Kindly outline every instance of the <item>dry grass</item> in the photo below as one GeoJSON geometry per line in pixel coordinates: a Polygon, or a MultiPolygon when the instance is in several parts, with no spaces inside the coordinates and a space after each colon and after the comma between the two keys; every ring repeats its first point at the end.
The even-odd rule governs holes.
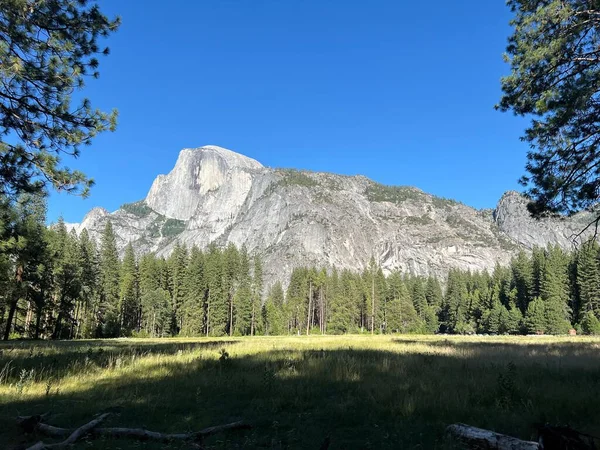
{"type": "MultiPolygon", "coordinates": [[[[529,439],[535,433],[534,423],[568,424],[588,433],[600,434],[600,423],[596,395],[600,387],[600,339],[577,337],[563,337],[322,336],[201,339],[127,340],[52,342],[12,342],[0,345],[0,442],[12,445],[37,439],[16,435],[14,416],[53,411],[52,423],[61,426],[77,426],[104,409],[117,407],[121,413],[112,417],[108,424],[139,427],[168,432],[194,430],[239,419],[249,420],[255,427],[250,431],[234,432],[207,440],[207,448],[317,448],[328,435],[331,439],[331,448],[450,448],[443,435],[446,424],[464,422],[529,439]]],[[[80,443],[79,448],[165,448],[159,445],[126,441],[80,443]]]]}

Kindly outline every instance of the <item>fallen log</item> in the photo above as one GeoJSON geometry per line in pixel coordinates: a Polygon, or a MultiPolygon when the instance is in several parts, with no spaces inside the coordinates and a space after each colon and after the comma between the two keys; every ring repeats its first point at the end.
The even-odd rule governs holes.
{"type": "Polygon", "coordinates": [[[43,442],[39,442],[33,446],[30,447],[26,450],[39,450],[58,449],[67,447],[73,444],[78,440],[87,434],[96,427],[110,415],[110,413],[106,413],[101,415],[97,418],[78,428],[70,433],[65,441],[59,443],[53,444],[46,444],[43,442]]]}
{"type": "MultiPolygon", "coordinates": [[[[144,441],[149,440],[162,442],[181,441],[197,441],[214,434],[236,429],[248,429],[252,426],[242,421],[210,427],[195,432],[181,433],[162,433],[139,428],[125,428],[121,427],[101,428],[92,428],[87,431],[93,437],[126,438],[144,441]]],[[[50,437],[57,438],[63,438],[72,434],[73,430],[54,426],[46,424],[38,420],[33,430],[50,437]]],[[[39,418],[41,416],[33,416],[31,417],[19,417],[16,422],[21,426],[24,424],[31,424],[32,418],[39,418]]],[[[30,450],[37,450],[49,447],[47,446],[27,449],[30,450]]]]}
{"type": "Polygon", "coordinates": [[[447,433],[470,449],[475,450],[543,450],[539,443],[530,441],[525,441],[509,436],[478,428],[463,424],[454,424],[447,427],[447,433]]]}

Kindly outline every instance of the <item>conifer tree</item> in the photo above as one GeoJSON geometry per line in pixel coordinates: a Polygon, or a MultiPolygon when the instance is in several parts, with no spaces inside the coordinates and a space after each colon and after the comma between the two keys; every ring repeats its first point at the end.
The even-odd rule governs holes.
{"type": "Polygon", "coordinates": [[[361,297],[361,293],[355,279],[350,271],[343,270],[337,281],[338,273],[334,268],[332,275],[331,289],[332,293],[330,311],[330,322],[327,329],[336,334],[352,332],[358,328],[359,316],[359,304],[361,297]]]}
{"type": "Polygon", "coordinates": [[[147,291],[141,296],[142,313],[144,328],[151,337],[164,337],[171,334],[172,312],[170,305],[170,297],[168,292],[162,288],[158,288],[155,290],[147,291]]]}
{"type": "Polygon", "coordinates": [[[427,305],[427,300],[425,295],[425,291],[421,279],[417,277],[413,280],[412,291],[412,301],[415,309],[420,317],[423,318],[426,313],[427,305]]]}
{"type": "Polygon", "coordinates": [[[306,332],[307,327],[308,305],[307,301],[310,289],[309,274],[307,268],[295,268],[292,272],[287,292],[287,300],[288,308],[290,313],[291,327],[298,334],[306,332]]]}
{"type": "Polygon", "coordinates": [[[581,327],[585,334],[590,335],[600,335],[600,321],[594,313],[593,311],[588,311],[584,313],[581,323],[581,327]]]}
{"type": "Polygon", "coordinates": [[[503,327],[506,333],[511,334],[518,334],[521,332],[523,320],[523,315],[518,307],[513,303],[509,309],[503,327]]]}
{"type": "Polygon", "coordinates": [[[82,173],[61,166],[61,158],[66,155],[77,157],[82,146],[90,143],[97,134],[106,130],[113,130],[116,124],[116,112],[109,114],[92,108],[89,100],[83,98],[78,106],[73,103],[73,94],[84,86],[86,78],[98,77],[99,55],[108,53],[108,48],[101,50],[98,40],[116,30],[121,20],[107,18],[97,5],[87,0],[59,0],[34,2],[21,0],[2,1],[0,20],[1,39],[0,54],[0,154],[0,195],[17,196],[22,193],[38,192],[48,185],[62,191],[86,194],[93,182],[82,173]]]}
{"type": "Polygon", "coordinates": [[[511,262],[511,266],[515,289],[516,287],[516,304],[521,311],[526,311],[528,304],[534,295],[539,295],[539,293],[534,292],[534,270],[531,258],[526,255],[524,251],[520,251],[517,255],[511,262]]]}
{"type": "Polygon", "coordinates": [[[597,318],[600,314],[600,278],[599,251],[597,243],[594,240],[583,245],[578,253],[577,262],[577,280],[580,303],[579,308],[579,314],[580,320],[587,316],[587,312],[592,312],[597,318]]]}
{"type": "Polygon", "coordinates": [[[173,335],[177,335],[182,326],[183,316],[182,306],[185,300],[187,287],[186,280],[187,273],[188,255],[186,247],[177,242],[174,249],[167,262],[170,276],[170,283],[172,318],[171,330],[173,335]]]}
{"type": "Polygon", "coordinates": [[[542,273],[542,277],[540,287],[541,297],[545,302],[546,328],[546,332],[552,334],[566,334],[570,327],[570,310],[568,302],[569,289],[568,284],[568,258],[559,246],[549,246],[547,250],[545,262],[542,273]]]}
{"type": "Polygon", "coordinates": [[[457,269],[451,269],[448,275],[448,284],[442,308],[441,316],[441,320],[444,326],[445,331],[450,332],[464,332],[470,330],[470,325],[467,320],[466,313],[466,300],[468,293],[464,276],[457,269]]]}
{"type": "Polygon", "coordinates": [[[285,334],[287,330],[284,306],[284,292],[281,284],[278,280],[271,289],[265,303],[263,315],[265,323],[264,327],[266,335],[278,335],[285,334]]]}
{"type": "Polygon", "coordinates": [[[254,257],[254,261],[252,283],[252,295],[250,336],[256,334],[257,330],[257,326],[260,321],[257,320],[259,315],[260,307],[262,303],[263,283],[263,268],[262,261],[259,255],[257,253],[254,257]]]}
{"type": "Polygon", "coordinates": [[[94,337],[98,325],[97,321],[98,301],[98,282],[99,278],[98,265],[98,251],[95,242],[90,239],[87,229],[83,229],[79,236],[79,247],[81,271],[81,295],[78,319],[78,327],[76,337],[81,337],[89,338],[94,337]]]}
{"type": "Polygon", "coordinates": [[[429,276],[425,288],[425,295],[428,305],[436,309],[440,308],[442,303],[443,298],[443,294],[441,286],[438,279],[433,276],[429,276]]]}
{"type": "Polygon", "coordinates": [[[130,336],[133,331],[139,331],[139,325],[140,319],[139,315],[140,311],[139,277],[137,264],[132,244],[130,242],[126,248],[120,271],[120,336],[130,336]]]}
{"type": "Polygon", "coordinates": [[[0,231],[4,237],[1,248],[8,261],[7,267],[9,272],[6,276],[8,284],[6,306],[3,310],[2,319],[4,315],[4,310],[7,310],[7,316],[4,322],[4,339],[8,341],[19,302],[26,293],[26,277],[29,270],[39,264],[39,259],[45,253],[39,248],[45,246],[44,238],[45,202],[43,195],[37,195],[21,194],[13,204],[3,201],[3,227],[0,231]]]}
{"type": "Polygon", "coordinates": [[[238,274],[240,269],[240,257],[239,252],[236,246],[230,243],[225,250],[223,254],[223,291],[228,310],[227,317],[226,331],[229,336],[233,335],[235,314],[235,302],[236,292],[239,286],[238,274]]]}
{"type": "Polygon", "coordinates": [[[62,217],[56,226],[50,245],[54,261],[53,269],[54,295],[55,301],[53,318],[54,318],[52,337],[56,339],[70,337],[74,320],[73,314],[75,303],[79,298],[81,290],[81,269],[80,265],[78,244],[76,238],[68,233],[62,217]]]}
{"type": "Polygon", "coordinates": [[[182,323],[181,334],[188,336],[200,336],[205,328],[205,305],[207,292],[207,288],[205,274],[205,261],[204,254],[194,245],[191,250],[186,275],[186,285],[185,294],[186,294],[182,308],[182,323]]]}
{"type": "Polygon", "coordinates": [[[242,246],[239,255],[239,267],[237,275],[238,283],[238,287],[234,295],[233,301],[234,307],[234,312],[233,328],[234,332],[240,335],[248,335],[251,333],[252,321],[252,307],[253,297],[252,288],[252,281],[250,271],[250,258],[246,247],[242,246]]]}
{"type": "Polygon", "coordinates": [[[100,256],[100,300],[98,309],[100,328],[98,331],[98,337],[117,337],[119,332],[120,278],[120,262],[116,245],[116,239],[111,222],[107,221],[105,228],[101,237],[100,256]]]}
{"type": "Polygon", "coordinates": [[[211,244],[206,255],[206,276],[208,291],[206,313],[206,335],[219,336],[225,335],[227,330],[229,313],[228,283],[224,283],[224,277],[228,276],[226,273],[226,267],[223,254],[214,244],[211,244]]]}
{"type": "Polygon", "coordinates": [[[544,334],[546,331],[546,323],[545,302],[539,297],[535,297],[529,304],[524,320],[526,329],[529,334],[544,334]]]}

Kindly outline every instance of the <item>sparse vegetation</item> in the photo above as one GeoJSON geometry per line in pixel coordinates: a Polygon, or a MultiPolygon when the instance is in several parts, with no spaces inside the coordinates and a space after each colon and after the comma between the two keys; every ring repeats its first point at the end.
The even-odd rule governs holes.
{"type": "Polygon", "coordinates": [[[128,213],[133,215],[139,218],[142,218],[146,217],[154,211],[149,207],[146,203],[142,201],[138,201],[133,203],[123,204],[120,208],[128,213]]]}
{"type": "Polygon", "coordinates": [[[179,234],[184,231],[186,225],[184,221],[177,219],[168,218],[164,223],[161,230],[163,237],[170,237],[175,236],[179,234]]]}
{"type": "Polygon", "coordinates": [[[292,169],[279,169],[278,172],[283,177],[279,180],[278,185],[285,186],[301,186],[310,188],[319,186],[321,184],[312,177],[308,175],[308,172],[292,169]]]}
{"type": "Polygon", "coordinates": [[[408,216],[405,220],[406,224],[416,226],[425,226],[433,223],[433,220],[426,214],[425,214],[421,216],[408,216]]]}
{"type": "Polygon", "coordinates": [[[376,183],[372,183],[364,190],[368,200],[374,202],[388,202],[398,204],[408,200],[423,200],[426,198],[426,194],[414,188],[402,186],[389,186],[376,183]]]}

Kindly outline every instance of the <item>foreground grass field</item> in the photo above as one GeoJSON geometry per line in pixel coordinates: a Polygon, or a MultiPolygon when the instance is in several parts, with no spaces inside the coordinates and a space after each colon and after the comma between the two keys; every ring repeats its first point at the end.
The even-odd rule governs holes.
{"type": "MultiPolygon", "coordinates": [[[[108,408],[119,413],[110,417],[106,426],[145,427],[153,431],[172,432],[190,431],[243,419],[253,424],[253,430],[233,431],[207,439],[206,448],[318,449],[328,436],[333,448],[368,448],[423,449],[452,448],[443,436],[447,424],[463,422],[525,438],[533,437],[536,423],[568,424],[583,432],[600,435],[600,340],[591,338],[511,337],[320,336],[316,337],[265,337],[230,339],[109,340],[57,342],[11,342],[0,345],[0,449],[34,441],[43,437],[18,435],[14,416],[53,411],[49,422],[56,426],[77,427],[108,408]]],[[[80,442],[76,448],[166,448],[161,444],[121,440],[103,441],[80,442]]],[[[168,448],[187,448],[180,443],[168,448]]]]}

